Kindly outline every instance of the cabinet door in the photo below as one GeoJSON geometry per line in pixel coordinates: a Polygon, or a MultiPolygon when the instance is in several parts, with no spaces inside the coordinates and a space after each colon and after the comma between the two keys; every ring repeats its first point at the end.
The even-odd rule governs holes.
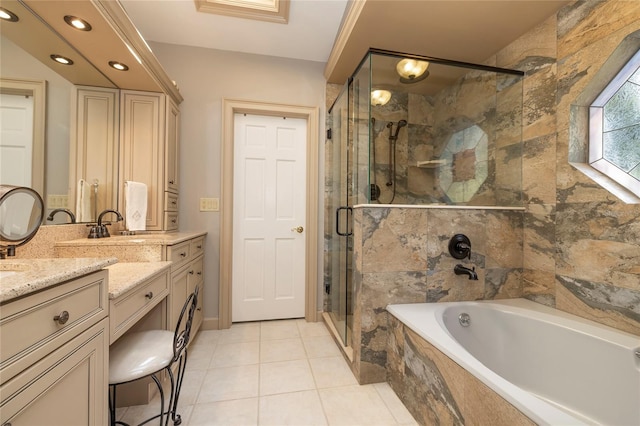
{"type": "Polygon", "coordinates": [[[118,136],[117,132],[119,104],[119,95],[117,89],[90,88],[77,86],[76,91],[75,114],[72,114],[72,142],[70,146],[70,180],[69,184],[71,195],[69,208],[75,211],[75,206],[77,184],[80,179],[84,179],[88,184],[98,183],[95,204],[91,205],[91,212],[75,212],[79,221],[96,221],[98,213],[108,208],[117,208],[118,172],[118,136]]]}
{"type": "Polygon", "coordinates": [[[121,110],[120,143],[121,147],[120,196],[120,209],[126,208],[124,201],[124,182],[128,180],[146,183],[148,191],[147,220],[146,224],[147,230],[163,230],[164,188],[163,177],[164,139],[164,122],[165,102],[164,95],[146,92],[126,91],[122,90],[121,95],[121,110]]]}
{"type": "Polygon", "coordinates": [[[187,294],[192,294],[195,290],[196,286],[199,287],[198,301],[192,324],[191,335],[191,339],[193,339],[203,320],[203,313],[202,308],[204,296],[203,289],[203,258],[202,256],[192,262],[189,268],[187,284],[187,294]]]}
{"type": "Polygon", "coordinates": [[[165,160],[165,191],[177,193],[179,187],[178,183],[179,175],[178,171],[179,153],[180,112],[178,106],[167,96],[166,131],[165,160]]]}
{"type": "Polygon", "coordinates": [[[107,353],[108,349],[108,318],[102,321],[58,349],[2,386],[2,408],[0,412],[0,423],[14,426],[51,425],[106,425],[108,420],[107,401],[108,373],[107,353]]]}
{"type": "Polygon", "coordinates": [[[187,266],[172,274],[172,287],[170,297],[170,330],[174,331],[180,314],[186,300],[187,294],[189,270],[191,270],[189,266],[187,266]]]}

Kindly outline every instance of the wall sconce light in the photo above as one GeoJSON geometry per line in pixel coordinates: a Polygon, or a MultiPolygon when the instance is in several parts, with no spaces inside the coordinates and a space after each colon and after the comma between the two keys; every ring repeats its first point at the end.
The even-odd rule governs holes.
{"type": "Polygon", "coordinates": [[[11,22],[15,22],[19,21],[19,20],[18,16],[14,14],[14,13],[7,9],[0,7],[0,19],[11,22]]]}
{"type": "Polygon", "coordinates": [[[371,93],[371,105],[376,106],[381,106],[387,104],[391,98],[391,92],[387,90],[373,90],[371,93]]]}
{"type": "Polygon", "coordinates": [[[74,62],[70,59],[60,55],[55,54],[51,54],[53,55],[50,55],[50,58],[60,64],[67,65],[73,65],[74,62]]]}
{"type": "Polygon", "coordinates": [[[64,18],[65,22],[69,25],[76,29],[83,31],[91,31],[92,27],[88,22],[80,18],[73,16],[69,15],[65,15],[64,18]]]}
{"type": "Polygon", "coordinates": [[[428,70],[429,62],[406,58],[399,61],[396,66],[396,70],[400,78],[401,83],[409,84],[418,82],[424,80],[429,74],[428,70]]]}

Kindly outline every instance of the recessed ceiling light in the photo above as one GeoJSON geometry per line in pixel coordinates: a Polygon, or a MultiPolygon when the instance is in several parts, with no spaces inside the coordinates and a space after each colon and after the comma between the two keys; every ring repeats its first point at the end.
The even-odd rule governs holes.
{"type": "Polygon", "coordinates": [[[51,59],[52,59],[58,63],[65,65],[72,65],[73,63],[74,62],[70,59],[60,55],[55,54],[51,54],[53,55],[50,55],[51,59]]]}
{"type": "Polygon", "coordinates": [[[80,18],[74,16],[68,15],[67,14],[64,18],[65,22],[69,25],[76,29],[83,31],[91,31],[92,28],[90,24],[86,21],[80,18]]]}
{"type": "Polygon", "coordinates": [[[12,22],[16,22],[20,20],[19,19],[17,15],[16,15],[12,12],[4,8],[0,7],[0,19],[12,22]]]}
{"type": "Polygon", "coordinates": [[[109,66],[110,66],[115,69],[121,71],[126,71],[130,68],[127,65],[119,62],[113,61],[109,61],[109,66]]]}

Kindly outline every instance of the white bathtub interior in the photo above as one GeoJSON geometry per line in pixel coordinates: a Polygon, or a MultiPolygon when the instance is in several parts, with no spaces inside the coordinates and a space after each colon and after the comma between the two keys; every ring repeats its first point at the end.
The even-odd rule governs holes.
{"type": "Polygon", "coordinates": [[[454,302],[426,304],[390,305],[388,310],[409,327],[473,374],[538,423],[556,424],[560,422],[577,424],[640,425],[640,359],[635,353],[640,350],[640,338],[524,299],[511,299],[502,301],[454,302]],[[546,407],[531,399],[531,395],[570,415],[573,419],[566,419],[546,407]],[[469,314],[470,324],[466,328],[460,324],[459,315],[463,313],[469,314]]]}

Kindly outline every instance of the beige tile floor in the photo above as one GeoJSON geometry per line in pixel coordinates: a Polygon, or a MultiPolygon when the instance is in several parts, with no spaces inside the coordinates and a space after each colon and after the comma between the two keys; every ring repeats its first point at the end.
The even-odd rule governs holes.
{"type": "MultiPolygon", "coordinates": [[[[229,330],[201,331],[191,345],[188,364],[180,400],[181,413],[184,426],[208,425],[271,425],[278,426],[344,425],[348,426],[367,425],[417,425],[411,415],[386,383],[359,386],[324,323],[309,323],[301,320],[292,320],[234,324],[229,330]]],[[[158,410],[157,400],[147,405],[122,408],[117,411],[118,419],[134,425],[158,410]]]]}

